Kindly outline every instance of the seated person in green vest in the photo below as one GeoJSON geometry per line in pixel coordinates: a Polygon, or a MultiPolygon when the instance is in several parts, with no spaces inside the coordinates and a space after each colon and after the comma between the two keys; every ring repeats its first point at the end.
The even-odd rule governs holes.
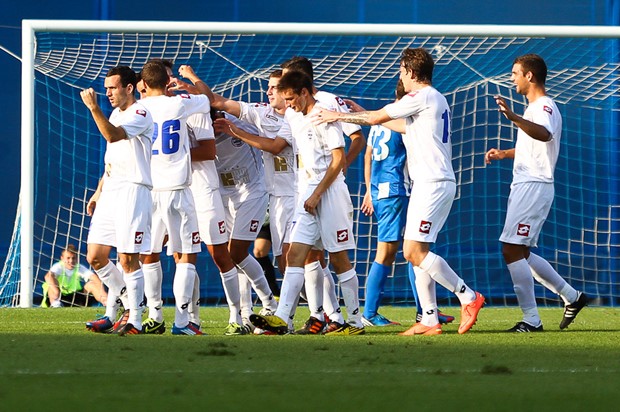
{"type": "MultiPolygon", "coordinates": [[[[78,258],[77,251],[73,245],[70,245],[62,252],[60,261],[55,263],[45,276],[45,283],[43,286],[43,301],[42,306],[47,306],[47,298],[49,298],[49,306],[53,308],[62,307],[61,298],[81,292],[85,294],[92,294],[96,300],[105,306],[107,299],[107,294],[99,277],[87,268],[78,262],[78,258]]],[[[75,301],[71,297],[68,301],[75,301]]]]}

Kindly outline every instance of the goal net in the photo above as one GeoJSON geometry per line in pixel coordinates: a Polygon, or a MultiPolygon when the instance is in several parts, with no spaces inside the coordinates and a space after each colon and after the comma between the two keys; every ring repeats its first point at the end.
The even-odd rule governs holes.
{"type": "MultiPolygon", "coordinates": [[[[109,113],[110,107],[103,93],[103,78],[110,67],[123,64],[138,70],[151,58],[173,59],[176,66],[189,63],[214,91],[230,98],[253,102],[264,101],[269,74],[291,56],[304,55],[314,63],[316,87],[356,101],[368,109],[377,109],[393,100],[401,52],[407,47],[423,47],[431,52],[436,62],[433,85],[446,96],[452,110],[453,161],[458,187],[452,212],[434,247],[468,284],[485,295],[490,304],[514,304],[515,296],[498,239],[503,225],[512,172],[510,160],[485,166],[484,153],[492,147],[513,148],[517,129],[498,112],[493,95],[505,96],[516,113],[523,113],[527,101],[517,93],[509,78],[514,57],[533,52],[544,56],[549,68],[547,89],[562,111],[564,124],[560,155],[555,176],[556,199],[540,238],[538,251],[575,287],[601,299],[598,303],[612,305],[619,303],[620,210],[619,181],[620,80],[619,31],[599,32],[560,30],[556,27],[490,27],[355,25],[314,25],[185,23],[87,22],[76,29],[48,22],[34,32],[34,84],[31,107],[33,116],[31,169],[24,168],[22,184],[22,214],[18,210],[13,246],[0,278],[0,305],[16,305],[16,296],[21,285],[21,306],[40,303],[42,278],[68,244],[77,245],[84,260],[89,219],[84,208],[103,171],[104,142],[78,94],[82,88],[93,87],[100,95],[100,105],[109,113]],[[577,33],[586,37],[567,37],[567,33],[577,33]]],[[[357,249],[351,253],[363,286],[376,249],[376,223],[358,212],[364,193],[362,155],[347,171],[347,180],[354,203],[357,249]]],[[[413,303],[406,265],[400,252],[385,289],[384,303],[413,303]]],[[[212,303],[223,303],[225,299],[217,270],[205,250],[198,263],[203,298],[212,303]]],[[[171,297],[172,261],[165,260],[164,295],[171,297]]],[[[559,298],[537,285],[542,304],[559,305],[559,298]]],[[[437,292],[440,305],[458,304],[451,294],[439,287],[437,292]]]]}

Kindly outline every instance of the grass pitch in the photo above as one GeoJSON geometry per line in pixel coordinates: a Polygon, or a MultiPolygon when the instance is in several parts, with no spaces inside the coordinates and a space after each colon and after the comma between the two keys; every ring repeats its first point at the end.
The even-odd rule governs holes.
{"type": "MultiPolygon", "coordinates": [[[[395,334],[413,324],[413,308],[385,307],[380,311],[389,318],[404,323],[402,327],[367,328],[367,335],[348,337],[307,336],[222,336],[227,320],[227,308],[202,308],[204,337],[152,336],[131,336],[101,335],[85,331],[84,322],[102,312],[101,308],[21,309],[0,309],[0,411],[111,410],[155,411],[203,408],[210,411],[359,411],[450,410],[469,411],[556,410],[566,411],[615,409],[620,402],[620,309],[586,307],[567,330],[559,331],[562,308],[540,309],[546,332],[531,334],[501,333],[521,318],[517,308],[484,308],[475,327],[465,335],[457,335],[459,308],[444,308],[445,312],[457,316],[456,324],[444,326],[444,335],[404,337],[395,334]]],[[[165,308],[166,325],[171,328],[173,308],[165,308]]],[[[298,319],[305,319],[308,311],[298,310],[298,319]]]]}

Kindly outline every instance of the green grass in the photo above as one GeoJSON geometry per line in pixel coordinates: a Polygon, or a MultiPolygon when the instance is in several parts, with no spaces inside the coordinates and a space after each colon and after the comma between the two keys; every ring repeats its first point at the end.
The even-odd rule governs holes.
{"type": "MultiPolygon", "coordinates": [[[[0,309],[0,411],[106,410],[133,410],[146,411],[194,409],[213,411],[333,411],[474,410],[478,411],[543,410],[573,411],[614,409],[620,401],[620,309],[586,308],[566,331],[558,331],[562,309],[540,309],[546,332],[534,334],[512,334],[500,333],[520,319],[520,310],[513,308],[484,308],[477,324],[467,335],[457,335],[457,325],[445,326],[443,335],[404,337],[395,335],[413,322],[413,308],[382,307],[382,314],[407,326],[367,329],[367,335],[351,337],[301,336],[247,336],[227,337],[222,335],[227,319],[227,309],[207,307],[202,309],[203,329],[208,333],[207,337],[131,336],[99,335],[85,331],[84,321],[94,317],[101,308],[23,309],[0,309]]],[[[165,315],[169,322],[174,318],[172,308],[166,308],[165,315]]],[[[458,308],[445,308],[446,313],[458,315],[458,308]]],[[[308,316],[306,309],[299,309],[298,319],[308,316]]]]}

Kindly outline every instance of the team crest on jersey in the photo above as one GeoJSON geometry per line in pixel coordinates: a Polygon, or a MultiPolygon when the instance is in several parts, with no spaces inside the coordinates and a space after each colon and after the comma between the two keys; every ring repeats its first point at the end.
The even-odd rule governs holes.
{"type": "Polygon", "coordinates": [[[186,99],[191,99],[191,96],[188,94],[179,94],[180,97],[186,99]]]}
{"type": "Polygon", "coordinates": [[[339,230],[336,232],[337,236],[337,239],[338,243],[347,242],[349,239],[348,229],[343,229],[345,230],[339,230]]]}
{"type": "Polygon", "coordinates": [[[144,232],[135,232],[134,243],[137,245],[141,245],[143,241],[144,236],[144,232]]]}
{"type": "Polygon", "coordinates": [[[420,222],[419,231],[420,233],[429,234],[430,234],[431,229],[432,225],[432,222],[423,220],[420,222]]]}
{"type": "Polygon", "coordinates": [[[277,122],[279,119],[275,116],[271,114],[265,114],[265,118],[268,118],[269,119],[277,122]]]}
{"type": "Polygon", "coordinates": [[[346,106],[346,103],[338,96],[335,97],[337,104],[338,102],[338,105],[342,106],[346,106]]]}
{"type": "Polygon", "coordinates": [[[193,245],[200,244],[201,240],[199,233],[200,232],[193,232],[192,235],[192,243],[193,245]]]}
{"type": "Polygon", "coordinates": [[[553,111],[551,107],[544,105],[543,108],[544,111],[551,115],[553,111]]]}
{"type": "Polygon", "coordinates": [[[529,235],[530,229],[530,225],[526,224],[519,223],[517,229],[517,235],[520,236],[528,237],[529,235]]]}
{"type": "Polygon", "coordinates": [[[222,221],[218,222],[218,229],[220,234],[224,234],[226,232],[226,228],[225,221],[222,221]]]}
{"type": "Polygon", "coordinates": [[[251,231],[249,232],[256,233],[258,230],[259,224],[258,220],[251,220],[250,226],[249,230],[251,231]]]}
{"type": "Polygon", "coordinates": [[[231,139],[231,143],[233,146],[238,148],[239,147],[243,146],[243,144],[244,142],[240,139],[232,137],[231,139]]]}
{"type": "Polygon", "coordinates": [[[146,117],[147,112],[146,111],[146,110],[141,109],[137,109],[136,112],[136,114],[142,116],[142,117],[146,117]]]}

